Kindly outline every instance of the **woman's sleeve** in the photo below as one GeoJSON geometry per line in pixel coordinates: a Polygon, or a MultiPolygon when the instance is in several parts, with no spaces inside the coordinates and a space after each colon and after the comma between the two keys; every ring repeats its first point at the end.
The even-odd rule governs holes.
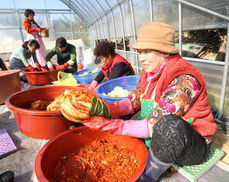
{"type": "Polygon", "coordinates": [[[33,59],[35,64],[38,63],[37,57],[36,56],[36,52],[33,53],[35,54],[32,54],[33,59]]]}
{"type": "Polygon", "coordinates": [[[152,126],[160,120],[162,116],[169,114],[174,114],[178,116],[183,116],[189,109],[194,103],[199,93],[200,89],[200,85],[196,78],[190,75],[179,75],[171,82],[162,94],[162,95],[156,107],[153,112],[151,117],[149,117],[149,121],[152,126]]]}
{"type": "Polygon", "coordinates": [[[70,54],[70,60],[71,60],[75,62],[76,62],[76,51],[75,47],[73,47],[70,54]]]}
{"type": "Polygon", "coordinates": [[[119,62],[115,64],[114,65],[112,68],[109,78],[109,80],[116,78],[121,77],[124,71],[127,66],[126,64],[122,62],[119,62]]]}
{"type": "Polygon", "coordinates": [[[46,62],[50,61],[52,57],[56,54],[55,47],[54,48],[50,50],[47,54],[45,58],[46,62]]]}
{"type": "Polygon", "coordinates": [[[102,81],[104,78],[105,77],[102,71],[101,70],[97,76],[96,76],[94,80],[98,82],[98,83],[102,82],[102,81]]]}
{"type": "Polygon", "coordinates": [[[26,19],[24,19],[24,23],[23,23],[25,31],[29,34],[33,33],[31,31],[31,23],[26,19]]]}
{"type": "Polygon", "coordinates": [[[22,61],[25,66],[27,67],[29,64],[25,55],[24,50],[25,49],[20,49],[18,53],[19,54],[22,61]]]}

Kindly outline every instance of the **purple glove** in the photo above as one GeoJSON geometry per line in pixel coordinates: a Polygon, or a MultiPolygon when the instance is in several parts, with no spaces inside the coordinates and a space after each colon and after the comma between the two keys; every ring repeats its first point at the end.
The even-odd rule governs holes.
{"type": "Polygon", "coordinates": [[[90,89],[94,90],[93,89],[98,85],[98,82],[94,80],[93,80],[90,85],[89,88],[90,89]]]}
{"type": "Polygon", "coordinates": [[[86,126],[93,130],[99,131],[103,131],[116,135],[122,135],[140,138],[149,138],[150,136],[150,130],[149,125],[147,119],[139,120],[127,120],[127,121],[120,119],[109,120],[109,119],[103,117],[99,117],[95,116],[96,117],[91,117],[85,120],[86,122],[82,123],[86,126]]]}

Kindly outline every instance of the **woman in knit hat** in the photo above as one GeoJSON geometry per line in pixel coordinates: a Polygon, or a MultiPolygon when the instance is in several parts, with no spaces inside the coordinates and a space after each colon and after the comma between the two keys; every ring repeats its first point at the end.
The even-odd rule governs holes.
{"type": "Polygon", "coordinates": [[[131,120],[112,119],[112,120],[96,116],[97,115],[93,106],[89,113],[92,117],[88,119],[83,124],[94,130],[104,131],[118,135],[123,135],[141,138],[145,138],[145,142],[149,149],[146,168],[139,181],[156,181],[163,172],[175,162],[179,165],[194,165],[202,163],[207,159],[210,149],[211,138],[217,128],[209,104],[206,88],[206,82],[199,70],[190,64],[179,55],[179,49],[175,47],[175,43],[174,38],[175,32],[174,28],[167,24],[158,22],[151,22],[143,25],[138,32],[137,42],[131,47],[139,51],[139,60],[142,64],[143,68],[141,75],[140,81],[136,87],[126,99],[113,103],[106,103],[110,116],[114,117],[132,114],[140,110],[131,120]]]}

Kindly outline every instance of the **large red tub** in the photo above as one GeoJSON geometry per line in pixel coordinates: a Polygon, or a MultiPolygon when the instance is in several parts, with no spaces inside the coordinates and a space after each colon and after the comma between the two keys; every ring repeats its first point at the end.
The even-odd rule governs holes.
{"type": "Polygon", "coordinates": [[[34,138],[41,139],[50,139],[56,135],[64,131],[69,130],[70,126],[73,125],[73,122],[69,121],[62,115],[61,111],[39,111],[29,110],[32,102],[38,100],[48,101],[52,101],[63,92],[67,89],[84,90],[88,90],[88,93],[93,96],[97,96],[96,92],[82,87],[68,86],[43,86],[45,87],[34,88],[27,90],[21,91],[11,95],[6,99],[5,103],[8,109],[12,110],[15,117],[16,122],[19,129],[24,135],[34,138]]]}
{"type": "Polygon", "coordinates": [[[52,84],[53,81],[57,81],[58,79],[58,72],[63,70],[44,71],[31,72],[27,69],[25,70],[23,70],[23,74],[24,72],[26,76],[28,81],[31,85],[45,85],[52,84]]]}
{"type": "Polygon", "coordinates": [[[136,152],[137,158],[140,165],[136,172],[127,180],[124,182],[133,182],[137,180],[140,176],[144,170],[146,163],[147,154],[148,154],[145,144],[139,139],[130,137],[113,135],[105,132],[93,131],[88,128],[84,126],[81,126],[64,132],[54,137],[48,142],[47,142],[39,152],[36,158],[35,163],[35,173],[39,182],[47,182],[52,181],[52,177],[54,173],[55,168],[63,157],[68,154],[74,149],[76,149],[88,144],[92,143],[92,141],[96,140],[105,139],[109,142],[115,141],[119,145],[123,145],[127,147],[131,151],[136,152]]]}

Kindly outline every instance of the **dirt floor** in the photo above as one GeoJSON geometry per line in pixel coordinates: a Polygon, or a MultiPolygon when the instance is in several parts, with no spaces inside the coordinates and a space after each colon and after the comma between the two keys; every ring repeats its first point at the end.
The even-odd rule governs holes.
{"type": "Polygon", "coordinates": [[[226,135],[222,132],[222,129],[220,125],[218,123],[217,127],[218,125],[218,130],[216,132],[213,136],[212,142],[212,146],[213,146],[224,151],[225,155],[221,160],[223,162],[227,164],[229,164],[229,140],[226,135]]]}
{"type": "MultiPolygon", "coordinates": [[[[13,141],[17,148],[17,151],[4,157],[0,159],[0,174],[4,172],[9,170],[14,172],[14,182],[37,182],[37,181],[34,169],[35,160],[38,153],[42,147],[48,140],[34,139],[26,136],[20,132],[18,128],[12,111],[7,108],[3,103],[0,107],[0,127],[1,129],[5,128],[13,141]]],[[[219,124],[218,130],[213,137],[213,146],[217,147],[225,152],[225,156],[210,170],[195,182],[203,182],[228,181],[229,177],[229,146],[228,139],[222,132],[220,125],[219,124]]],[[[167,172],[162,175],[158,181],[163,182],[190,182],[185,177],[178,173],[174,174],[171,174],[167,172]]]]}
{"type": "MultiPolygon", "coordinates": [[[[13,182],[37,182],[37,181],[34,169],[35,160],[37,155],[39,151],[42,147],[48,140],[33,139],[24,135],[18,130],[13,113],[4,106],[6,105],[0,105],[0,127],[1,129],[5,128],[16,146],[17,146],[17,151],[5,157],[0,159],[0,174],[4,172],[9,170],[14,172],[15,177],[13,182]]],[[[219,181],[224,182],[228,181],[229,177],[229,173],[228,156],[228,140],[219,129],[214,136],[213,141],[213,145],[219,148],[225,152],[225,157],[220,161],[210,170],[204,175],[195,182],[214,182],[219,181]]],[[[160,177],[158,181],[163,182],[190,182],[185,177],[178,173],[173,174],[166,172],[160,177]]]]}

